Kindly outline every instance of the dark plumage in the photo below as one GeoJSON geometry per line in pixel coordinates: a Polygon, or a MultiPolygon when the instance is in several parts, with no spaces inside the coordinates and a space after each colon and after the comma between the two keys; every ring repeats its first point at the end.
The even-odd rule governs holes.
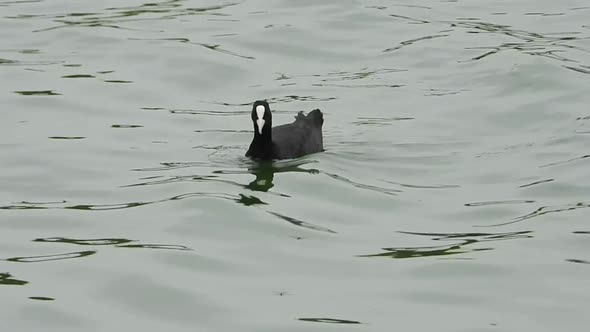
{"type": "Polygon", "coordinates": [[[300,157],[309,154],[323,151],[323,140],[322,135],[323,115],[319,108],[309,112],[307,116],[299,112],[293,123],[283,125],[272,128],[272,116],[269,104],[265,101],[256,101],[253,105],[252,113],[251,115],[254,127],[254,138],[245,156],[257,159],[267,160],[278,159],[288,159],[300,157]]]}

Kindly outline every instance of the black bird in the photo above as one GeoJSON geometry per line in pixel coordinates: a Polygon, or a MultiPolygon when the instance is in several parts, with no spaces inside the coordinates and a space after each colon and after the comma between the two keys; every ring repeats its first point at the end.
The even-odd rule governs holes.
{"type": "Polygon", "coordinates": [[[250,146],[246,154],[247,157],[264,160],[297,158],[309,154],[323,151],[323,140],[322,135],[323,115],[319,108],[309,112],[307,116],[299,112],[293,123],[283,125],[272,128],[272,115],[268,102],[259,100],[254,102],[251,115],[254,127],[254,137],[250,146]]]}

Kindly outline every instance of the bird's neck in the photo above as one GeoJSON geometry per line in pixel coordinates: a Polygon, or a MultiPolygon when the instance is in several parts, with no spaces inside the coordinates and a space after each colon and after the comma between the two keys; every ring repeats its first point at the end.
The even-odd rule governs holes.
{"type": "Polygon", "coordinates": [[[270,131],[264,130],[267,128],[263,128],[262,134],[256,133],[250,147],[250,150],[253,157],[263,159],[272,159],[273,151],[273,145],[270,131]]]}
{"type": "Polygon", "coordinates": [[[270,131],[264,130],[263,129],[262,134],[260,134],[256,133],[254,137],[254,143],[258,146],[262,146],[266,147],[272,145],[272,139],[270,131]]]}

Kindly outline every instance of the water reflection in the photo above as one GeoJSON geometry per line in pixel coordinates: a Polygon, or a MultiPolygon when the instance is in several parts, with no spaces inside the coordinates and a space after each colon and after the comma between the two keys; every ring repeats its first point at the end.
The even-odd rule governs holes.
{"type": "MultiPolygon", "coordinates": [[[[143,177],[141,182],[123,186],[124,187],[133,187],[168,184],[178,182],[188,181],[207,182],[213,182],[229,184],[254,192],[261,192],[287,198],[292,197],[288,195],[271,191],[274,186],[275,173],[298,172],[312,174],[320,174],[318,169],[301,167],[316,161],[305,158],[292,160],[282,161],[242,161],[239,169],[221,169],[213,171],[211,175],[157,176],[143,177]],[[224,178],[223,175],[243,175],[250,174],[254,176],[253,180],[246,184],[224,178]]],[[[238,203],[247,206],[263,206],[270,205],[252,194],[242,193],[236,196],[228,194],[210,194],[200,193],[209,197],[215,197],[233,200],[238,203]]],[[[324,227],[273,211],[265,211],[276,217],[293,225],[317,231],[332,233],[337,233],[329,228],[324,227]]],[[[142,171],[164,171],[195,166],[193,163],[161,163],[165,167],[136,169],[142,171]]],[[[174,197],[167,200],[186,198],[189,195],[196,195],[194,194],[187,194],[174,197]]],[[[209,147],[212,149],[223,149],[223,146],[209,147]]],[[[379,188],[381,192],[388,190],[379,188]]],[[[160,202],[165,200],[151,202],[151,203],[160,202]]]]}
{"type": "Polygon", "coordinates": [[[249,190],[266,192],[274,186],[273,181],[275,171],[271,164],[270,166],[262,167],[252,170],[252,173],[256,178],[246,186],[249,190]]]}
{"type": "Polygon", "coordinates": [[[318,174],[320,170],[314,169],[305,169],[300,167],[310,162],[309,161],[301,160],[297,161],[276,162],[261,161],[248,168],[248,171],[255,176],[255,179],[246,186],[249,190],[266,192],[275,185],[273,183],[275,173],[294,172],[300,172],[312,174],[318,174]]]}
{"type": "Polygon", "coordinates": [[[520,231],[516,232],[496,233],[428,233],[406,232],[398,232],[404,234],[432,237],[433,241],[459,240],[459,242],[447,245],[415,247],[398,247],[382,248],[383,252],[374,254],[360,255],[357,257],[387,257],[399,259],[435,256],[445,256],[461,254],[482,251],[492,250],[495,249],[491,247],[477,248],[472,248],[474,244],[482,242],[497,241],[501,240],[516,239],[532,238],[531,231],[520,231]]]}
{"type": "MultiPolygon", "coordinates": [[[[283,197],[291,197],[288,195],[269,191],[273,186],[274,174],[284,172],[302,172],[316,175],[320,170],[303,168],[300,166],[313,162],[308,160],[293,160],[285,162],[265,162],[245,164],[246,169],[236,170],[214,170],[211,175],[195,175],[157,176],[141,177],[141,182],[120,186],[124,188],[171,184],[179,182],[216,182],[228,184],[253,191],[266,192],[283,197]],[[241,183],[220,177],[228,174],[253,174],[256,178],[248,184],[241,183]]],[[[126,209],[190,198],[216,198],[234,201],[247,206],[268,204],[259,198],[246,193],[236,194],[205,192],[191,192],[157,200],[106,204],[72,204],[66,201],[52,202],[30,202],[24,201],[8,205],[0,206],[0,210],[24,210],[67,209],[89,211],[126,209]]],[[[136,171],[163,171],[194,166],[194,163],[161,163],[165,167],[138,169],[136,171]]]]}
{"type": "MultiPolygon", "coordinates": [[[[273,179],[276,173],[297,172],[301,172],[311,174],[318,174],[321,172],[315,168],[307,169],[300,167],[314,161],[306,159],[301,159],[297,160],[281,161],[276,162],[268,161],[253,162],[248,168],[248,172],[255,176],[255,179],[244,187],[250,190],[269,193],[269,190],[274,187],[273,179]]],[[[337,233],[329,228],[324,227],[289,216],[279,213],[271,211],[266,211],[270,214],[277,217],[281,220],[285,221],[293,225],[317,231],[332,233],[337,233]]],[[[218,173],[223,173],[227,174],[229,172],[218,171],[218,173]]],[[[283,194],[280,195],[284,197],[290,197],[290,196],[283,194]]],[[[235,174],[240,172],[230,172],[235,174]]],[[[251,201],[252,197],[249,198],[251,201]]]]}

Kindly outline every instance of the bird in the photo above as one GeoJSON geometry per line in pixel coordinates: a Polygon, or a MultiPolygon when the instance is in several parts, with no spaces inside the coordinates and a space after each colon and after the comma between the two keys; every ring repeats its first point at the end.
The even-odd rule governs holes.
{"type": "Polygon", "coordinates": [[[251,116],[254,128],[254,137],[245,156],[253,159],[266,160],[291,159],[300,157],[314,153],[324,151],[323,147],[322,126],[324,121],[323,114],[318,108],[311,111],[306,115],[301,111],[297,114],[293,123],[272,127],[272,116],[270,107],[267,101],[263,100],[258,100],[253,103],[251,116]]]}

